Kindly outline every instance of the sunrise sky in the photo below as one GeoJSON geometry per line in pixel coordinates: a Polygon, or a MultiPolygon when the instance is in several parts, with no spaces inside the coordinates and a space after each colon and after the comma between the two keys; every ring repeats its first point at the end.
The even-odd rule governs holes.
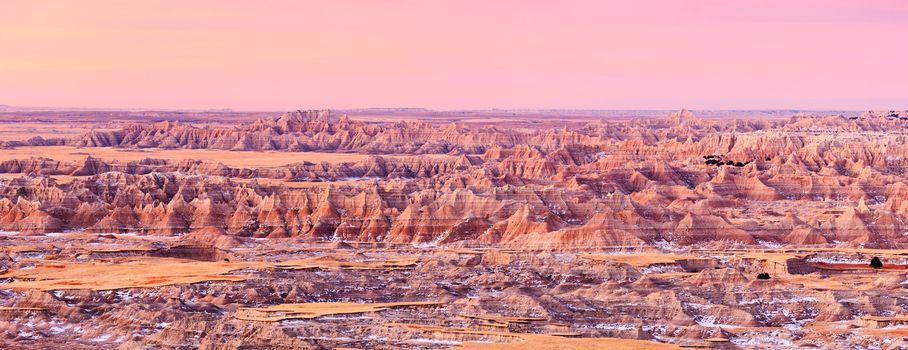
{"type": "Polygon", "coordinates": [[[147,1],[22,1],[3,1],[0,11],[0,104],[57,107],[228,108],[247,110],[283,110],[296,108],[419,107],[438,109],[540,108],[657,109],[683,107],[705,109],[906,109],[908,100],[908,1],[769,0],[457,1],[147,1]]]}

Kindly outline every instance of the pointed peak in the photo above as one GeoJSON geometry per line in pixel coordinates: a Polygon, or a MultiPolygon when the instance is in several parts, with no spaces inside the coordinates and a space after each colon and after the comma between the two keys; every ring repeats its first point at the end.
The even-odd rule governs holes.
{"type": "Polygon", "coordinates": [[[870,211],[868,206],[866,205],[864,197],[861,197],[855,209],[858,213],[863,214],[867,213],[870,211]]]}
{"type": "Polygon", "coordinates": [[[669,114],[668,120],[676,124],[687,124],[701,120],[697,117],[690,111],[683,107],[680,111],[669,114]]]}

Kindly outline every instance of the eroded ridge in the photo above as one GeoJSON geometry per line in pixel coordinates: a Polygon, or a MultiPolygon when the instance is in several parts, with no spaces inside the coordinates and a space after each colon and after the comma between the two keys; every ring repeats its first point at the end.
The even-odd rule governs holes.
{"type": "Polygon", "coordinates": [[[904,288],[908,266],[908,212],[905,164],[908,114],[896,111],[830,115],[799,114],[782,117],[701,118],[685,110],[660,117],[636,118],[561,117],[539,114],[482,118],[440,114],[413,116],[394,121],[322,111],[298,111],[276,116],[253,114],[207,122],[203,119],[156,122],[97,119],[71,130],[40,129],[40,121],[14,131],[36,130],[36,137],[2,138],[0,153],[0,347],[143,348],[293,348],[419,349],[752,348],[904,348],[908,309],[904,288]]]}

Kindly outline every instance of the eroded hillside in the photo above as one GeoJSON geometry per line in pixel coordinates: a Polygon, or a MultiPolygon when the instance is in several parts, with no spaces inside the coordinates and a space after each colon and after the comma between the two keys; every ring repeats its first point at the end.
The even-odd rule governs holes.
{"type": "Polygon", "coordinates": [[[146,348],[567,349],[774,348],[797,347],[894,349],[907,346],[908,296],[905,292],[908,243],[907,113],[869,112],[856,116],[795,115],[787,118],[702,119],[685,110],[662,117],[630,119],[474,119],[451,123],[429,118],[386,121],[351,118],[326,111],[300,111],[250,121],[207,123],[196,120],[145,122],[134,120],[81,125],[78,132],[47,131],[0,143],[0,348],[146,348]]]}
{"type": "Polygon", "coordinates": [[[858,118],[797,116],[787,120],[700,120],[685,110],[664,118],[615,122],[604,121],[555,129],[505,128],[494,125],[437,125],[426,122],[366,123],[333,116],[327,111],[296,112],[230,127],[176,123],[132,124],[120,130],[94,131],[76,137],[7,142],[6,146],[33,151],[37,157],[9,157],[0,162],[0,228],[33,234],[83,230],[97,233],[182,234],[200,230],[241,237],[259,237],[474,246],[512,246],[562,249],[604,246],[693,245],[851,244],[872,247],[901,247],[908,242],[905,165],[907,120],[903,113],[866,113],[858,118]],[[160,156],[174,149],[280,151],[270,162],[227,165],[211,153],[205,160],[191,160],[192,152],[181,152],[183,158],[160,156]],[[323,151],[312,160],[281,163],[279,154],[305,155],[307,151],[323,151]],[[84,156],[57,161],[52,153],[40,154],[47,144],[56,152],[70,149],[84,156]],[[137,152],[133,159],[103,159],[109,147],[137,152]],[[333,161],[326,151],[361,155],[346,161],[333,161]]]}

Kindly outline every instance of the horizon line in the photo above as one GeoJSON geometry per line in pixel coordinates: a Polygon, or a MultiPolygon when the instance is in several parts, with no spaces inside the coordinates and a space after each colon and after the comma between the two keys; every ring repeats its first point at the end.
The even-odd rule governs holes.
{"type": "Polygon", "coordinates": [[[499,107],[473,108],[438,109],[423,107],[348,107],[344,108],[326,107],[314,107],[279,109],[239,109],[227,107],[187,108],[159,107],[101,107],[97,106],[85,107],[71,107],[27,106],[0,104],[0,112],[29,112],[52,111],[126,111],[130,112],[149,111],[172,112],[244,112],[248,113],[261,112],[284,112],[302,110],[360,111],[403,110],[434,112],[519,112],[552,111],[638,111],[656,112],[688,110],[693,111],[725,111],[748,112],[777,112],[781,111],[802,112],[853,112],[876,111],[896,111],[900,108],[885,108],[881,109],[871,108],[856,109],[842,108],[794,108],[788,107],[766,108],[689,108],[685,107],[665,108],[594,108],[572,107],[546,108],[518,107],[513,108],[499,107]]]}

